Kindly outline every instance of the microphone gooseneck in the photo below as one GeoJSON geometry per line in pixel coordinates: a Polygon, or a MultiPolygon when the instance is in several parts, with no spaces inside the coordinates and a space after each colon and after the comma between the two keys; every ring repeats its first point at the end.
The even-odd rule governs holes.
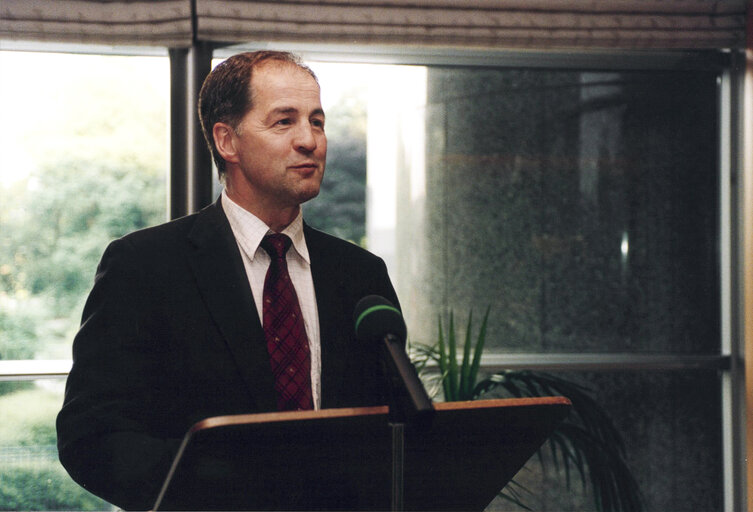
{"type": "Polygon", "coordinates": [[[354,320],[356,336],[359,341],[366,344],[378,344],[383,377],[388,388],[390,400],[390,416],[392,423],[405,423],[415,428],[426,428],[430,425],[434,410],[432,403],[421,382],[413,365],[405,352],[405,342],[407,335],[407,329],[401,313],[389,300],[377,295],[370,295],[361,299],[355,307],[354,320]]]}

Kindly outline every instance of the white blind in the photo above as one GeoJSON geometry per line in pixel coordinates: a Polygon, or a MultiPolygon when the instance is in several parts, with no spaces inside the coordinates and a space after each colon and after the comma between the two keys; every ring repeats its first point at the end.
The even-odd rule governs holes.
{"type": "Polygon", "coordinates": [[[6,39],[116,44],[139,44],[174,47],[189,46],[195,34],[197,40],[221,42],[273,41],[496,48],[590,48],[667,49],[742,48],[745,44],[746,0],[192,0],[0,0],[0,38],[6,39]]]}
{"type": "Polygon", "coordinates": [[[277,1],[197,0],[198,28],[199,39],[235,42],[248,41],[307,41],[364,44],[374,43],[383,44],[475,47],[547,48],[744,48],[746,0],[382,0],[285,0],[277,1]]]}
{"type": "Polygon", "coordinates": [[[183,47],[190,46],[192,41],[192,27],[191,4],[186,0],[163,0],[145,1],[119,0],[113,1],[77,0],[0,0],[0,39],[91,44],[136,45],[183,47]]]}

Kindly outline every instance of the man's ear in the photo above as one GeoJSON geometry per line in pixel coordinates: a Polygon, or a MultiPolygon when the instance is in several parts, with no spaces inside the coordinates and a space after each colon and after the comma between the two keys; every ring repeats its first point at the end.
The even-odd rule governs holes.
{"type": "Polygon", "coordinates": [[[222,158],[227,162],[237,163],[239,160],[239,156],[236,147],[236,136],[235,131],[229,124],[218,122],[213,125],[213,137],[217,150],[222,158]]]}

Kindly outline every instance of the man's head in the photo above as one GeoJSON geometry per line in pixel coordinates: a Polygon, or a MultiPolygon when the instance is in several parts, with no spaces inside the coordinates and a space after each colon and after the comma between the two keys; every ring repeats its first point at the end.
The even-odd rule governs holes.
{"type": "Polygon", "coordinates": [[[219,122],[224,123],[236,130],[243,116],[253,108],[254,91],[250,88],[254,71],[266,63],[275,63],[292,65],[306,72],[316,81],[317,79],[313,71],[303,63],[299,57],[291,53],[275,51],[256,51],[234,55],[215,67],[205,80],[201,89],[198,103],[199,115],[204,136],[208,144],[217,167],[220,181],[224,180],[226,170],[225,161],[219,153],[212,133],[214,125],[219,122]]]}
{"type": "Polygon", "coordinates": [[[299,212],[299,205],[318,194],[325,167],[327,144],[324,128],[324,113],[321,106],[319,85],[313,73],[290,54],[271,52],[240,54],[219,65],[206,80],[201,92],[200,109],[203,128],[219,168],[229,197],[272,227],[285,225],[299,212]]]}

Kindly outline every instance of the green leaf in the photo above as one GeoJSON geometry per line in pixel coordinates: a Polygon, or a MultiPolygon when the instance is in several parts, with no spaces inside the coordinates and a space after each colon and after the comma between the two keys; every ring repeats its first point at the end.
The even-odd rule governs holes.
{"type": "Polygon", "coordinates": [[[462,400],[468,400],[472,399],[471,392],[473,386],[476,382],[470,382],[471,377],[470,373],[471,359],[470,351],[471,347],[472,310],[469,314],[466,330],[465,340],[463,350],[462,367],[461,367],[459,387],[459,394],[458,398],[462,400]]]}
{"type": "MultiPolygon", "coordinates": [[[[470,399],[476,398],[475,387],[480,367],[482,353],[484,349],[488,319],[490,311],[490,305],[486,311],[479,332],[474,350],[473,359],[470,371],[468,393],[470,399]]],[[[469,332],[470,330],[470,319],[469,321],[469,332]]]]}
{"type": "Polygon", "coordinates": [[[460,400],[459,393],[459,372],[457,360],[457,341],[455,333],[454,317],[451,311],[448,338],[448,352],[447,356],[448,362],[448,368],[447,379],[449,380],[450,396],[446,398],[449,401],[456,401],[460,400]]]}
{"type": "Polygon", "coordinates": [[[441,315],[438,318],[438,337],[437,356],[437,360],[442,378],[442,386],[445,400],[450,400],[449,396],[451,395],[448,379],[446,378],[448,371],[446,356],[446,351],[442,326],[441,315]]]}

